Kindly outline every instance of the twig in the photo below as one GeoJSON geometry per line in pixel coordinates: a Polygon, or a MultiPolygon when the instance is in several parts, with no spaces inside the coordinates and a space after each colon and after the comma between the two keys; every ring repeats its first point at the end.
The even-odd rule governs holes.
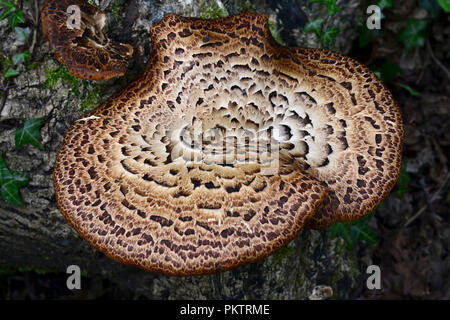
{"type": "Polygon", "coordinates": [[[6,102],[7,97],[8,93],[8,89],[10,88],[9,85],[9,80],[7,80],[6,85],[2,90],[3,90],[3,94],[0,104],[0,116],[2,111],[2,110],[6,102]]]}
{"type": "Polygon", "coordinates": [[[33,32],[33,35],[32,42],[29,49],[30,56],[32,56],[34,51],[35,44],[36,44],[37,31],[36,28],[33,32]]]}
{"type": "Polygon", "coordinates": [[[36,0],[34,0],[35,16],[35,29],[34,27],[32,42],[29,49],[30,54],[32,57],[35,46],[37,38],[37,30],[39,27],[39,18],[38,1],[36,0]]]}
{"type": "Polygon", "coordinates": [[[429,54],[433,60],[436,64],[438,66],[442,69],[448,78],[450,79],[450,71],[437,59],[432,50],[431,46],[428,39],[426,42],[426,44],[427,50],[429,54]]]}
{"type": "Polygon", "coordinates": [[[449,174],[447,174],[445,178],[439,187],[433,195],[429,200],[429,202],[427,198],[427,204],[425,205],[412,217],[403,225],[403,228],[405,228],[410,224],[424,212],[436,199],[438,199],[440,193],[446,184],[446,183],[449,178],[449,174]]]}
{"type": "Polygon", "coordinates": [[[301,7],[299,2],[297,1],[299,0],[295,0],[295,3],[298,9],[305,20],[307,24],[309,21],[309,19],[304,11],[301,7]]]}
{"type": "Polygon", "coordinates": [[[422,189],[425,194],[425,198],[428,206],[430,207],[432,205],[431,203],[431,199],[429,191],[425,183],[425,179],[423,178],[422,177],[419,181],[419,183],[422,189]]]}

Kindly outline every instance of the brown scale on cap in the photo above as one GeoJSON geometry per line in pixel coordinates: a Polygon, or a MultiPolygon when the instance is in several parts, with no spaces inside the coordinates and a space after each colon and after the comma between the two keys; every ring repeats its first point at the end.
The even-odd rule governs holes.
{"type": "Polygon", "coordinates": [[[55,56],[59,62],[67,66],[71,74],[82,79],[93,80],[105,80],[124,75],[128,67],[128,58],[133,54],[133,46],[126,44],[112,42],[103,32],[106,19],[104,12],[91,5],[84,1],[78,0],[46,0],[42,6],[41,13],[43,30],[46,37],[53,47],[55,56]],[[71,17],[74,12],[67,9],[72,5],[80,7],[81,18],[79,28],[76,28],[71,17]]]}
{"type": "Polygon", "coordinates": [[[391,190],[399,176],[403,135],[401,115],[391,95],[371,71],[354,60],[330,51],[313,49],[282,48],[271,38],[266,15],[242,14],[215,20],[190,19],[168,14],[150,30],[153,50],[145,72],[140,78],[89,114],[75,122],[67,133],[55,163],[54,182],[58,205],[69,223],[92,245],[118,261],[148,270],[174,275],[196,275],[226,270],[264,258],[294,238],[304,226],[323,228],[336,221],[354,221],[373,210],[391,190]],[[258,136],[263,137],[260,144],[252,143],[258,136]]]}

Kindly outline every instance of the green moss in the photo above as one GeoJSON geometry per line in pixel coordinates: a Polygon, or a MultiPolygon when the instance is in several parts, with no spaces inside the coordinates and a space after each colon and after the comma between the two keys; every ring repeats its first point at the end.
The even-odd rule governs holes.
{"type": "Polygon", "coordinates": [[[1,67],[2,72],[2,76],[4,76],[4,72],[5,74],[7,70],[14,67],[14,65],[11,58],[3,55],[4,54],[0,54],[0,60],[2,68],[1,67]]]}
{"type": "Polygon", "coordinates": [[[332,284],[334,291],[335,292],[336,292],[336,288],[335,287],[336,283],[344,277],[343,273],[339,271],[335,273],[331,276],[330,283],[332,284]]]}
{"type": "Polygon", "coordinates": [[[39,68],[42,64],[42,62],[33,62],[31,63],[26,66],[28,70],[33,70],[39,68]]]}
{"type": "Polygon", "coordinates": [[[192,12],[192,8],[190,7],[186,7],[184,12],[186,17],[191,17],[192,12]]]}
{"type": "Polygon", "coordinates": [[[69,70],[64,66],[59,66],[61,67],[47,69],[46,74],[45,87],[50,88],[54,88],[57,82],[61,79],[69,84],[70,88],[70,92],[71,96],[79,96],[82,91],[84,98],[80,103],[80,111],[84,113],[93,109],[99,105],[102,99],[103,94],[105,90],[105,85],[85,80],[79,79],[70,74],[69,70]]]}
{"type": "Polygon", "coordinates": [[[112,5],[111,10],[113,14],[116,18],[119,17],[120,4],[120,0],[115,0],[113,6],[112,5]]]}
{"type": "Polygon", "coordinates": [[[93,274],[92,273],[88,271],[83,269],[82,271],[81,269],[81,276],[86,277],[93,277],[93,274]]]}
{"type": "Polygon", "coordinates": [[[13,267],[6,267],[0,266],[0,276],[9,275],[13,275],[19,273],[30,272],[34,272],[38,274],[42,275],[56,272],[53,270],[47,269],[43,269],[29,266],[13,267]]]}
{"type": "Polygon", "coordinates": [[[350,254],[346,249],[343,239],[335,239],[335,245],[334,250],[338,258],[334,263],[335,272],[330,278],[330,284],[333,290],[334,294],[332,299],[339,299],[339,296],[336,294],[339,292],[338,287],[338,282],[343,279],[347,274],[355,278],[358,276],[359,272],[355,264],[354,258],[350,259],[344,259],[346,255],[350,254]],[[344,261],[347,261],[344,266],[343,263],[344,261]]]}
{"type": "Polygon", "coordinates": [[[281,37],[280,33],[280,29],[278,29],[278,26],[276,21],[269,21],[269,29],[272,35],[276,42],[280,44],[280,45],[284,45],[284,43],[281,37]]]}
{"type": "Polygon", "coordinates": [[[56,68],[50,68],[46,70],[46,79],[44,85],[48,88],[54,88],[59,79],[66,81],[70,86],[72,95],[78,95],[79,91],[78,87],[81,80],[73,76],[65,66],[61,66],[56,68]]]}
{"type": "MultiPolygon", "coordinates": [[[[21,273],[32,272],[40,275],[55,274],[65,273],[65,270],[48,269],[29,266],[12,267],[0,266],[0,276],[16,275],[17,274],[21,273]]],[[[82,269],[81,271],[81,275],[82,277],[91,278],[98,276],[98,275],[89,271],[82,269]]],[[[46,260],[50,259],[50,257],[46,258],[45,257],[46,260]]]]}
{"type": "Polygon", "coordinates": [[[82,113],[92,110],[97,107],[100,103],[101,102],[104,91],[104,86],[101,85],[96,83],[92,83],[94,84],[90,84],[86,85],[86,90],[87,88],[88,92],[85,98],[81,101],[80,105],[80,109],[82,113]]]}
{"type": "Polygon", "coordinates": [[[201,0],[199,4],[199,14],[201,18],[206,19],[211,19],[224,17],[228,16],[228,11],[223,7],[219,6],[219,4],[214,0],[201,0]]]}
{"type": "Polygon", "coordinates": [[[242,6],[242,12],[251,12],[255,11],[255,9],[253,5],[250,1],[247,0],[242,6]]]}
{"type": "Polygon", "coordinates": [[[280,264],[282,263],[284,259],[286,259],[294,253],[294,248],[289,246],[290,245],[286,245],[275,252],[272,256],[273,262],[276,264],[280,264]]]}

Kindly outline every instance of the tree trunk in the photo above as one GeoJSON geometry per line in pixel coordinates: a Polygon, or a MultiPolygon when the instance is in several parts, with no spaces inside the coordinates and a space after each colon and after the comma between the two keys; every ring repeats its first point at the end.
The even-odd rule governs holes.
{"type": "MultiPolygon", "coordinates": [[[[67,223],[57,208],[52,181],[52,173],[55,157],[67,128],[83,113],[82,108],[101,102],[140,73],[151,47],[147,28],[160,19],[168,10],[186,16],[203,16],[205,9],[223,5],[220,1],[195,1],[190,6],[178,1],[166,1],[158,7],[154,1],[134,0],[120,2],[118,9],[113,9],[115,1],[97,1],[108,16],[108,34],[116,40],[133,44],[136,53],[130,65],[130,72],[123,78],[95,84],[80,80],[74,87],[62,78],[53,88],[46,84],[46,79],[59,65],[54,58],[39,23],[34,36],[32,23],[30,39],[24,42],[17,41],[6,19],[0,22],[0,46],[3,53],[10,55],[28,50],[34,37],[36,42],[32,55],[32,60],[40,63],[36,68],[28,70],[22,64],[18,68],[20,75],[9,80],[10,88],[0,108],[0,156],[4,158],[10,170],[30,172],[30,183],[20,191],[25,204],[22,208],[13,206],[0,199],[0,267],[30,267],[40,270],[64,272],[69,265],[78,265],[85,274],[100,274],[120,286],[152,299],[164,298],[179,299],[227,298],[242,299],[306,299],[316,285],[327,285],[333,287],[335,297],[346,298],[355,284],[357,272],[351,257],[346,253],[342,239],[332,239],[327,231],[313,231],[306,229],[288,245],[264,260],[231,271],[209,276],[183,277],[171,277],[150,273],[112,261],[88,245],[67,223]],[[14,138],[15,131],[27,119],[45,117],[45,123],[41,130],[43,151],[28,144],[19,149],[15,149],[14,138]],[[101,100],[95,97],[101,91],[101,100]]],[[[283,6],[277,14],[275,10],[277,1],[255,0],[252,5],[255,12],[269,14],[282,28],[280,35],[287,45],[318,46],[318,38],[313,34],[304,35],[301,31],[305,21],[301,12],[296,10],[295,2],[283,6]]],[[[341,52],[346,52],[356,34],[354,22],[359,18],[358,1],[342,1],[343,10],[326,20],[327,25],[339,25],[342,31],[337,40],[337,45],[341,52]]],[[[310,19],[327,16],[325,6],[298,0],[304,6],[303,10],[310,19]]],[[[246,1],[228,1],[226,9],[229,14],[239,12],[246,1]]],[[[24,2],[24,11],[35,15],[36,11],[32,3],[24,2]]]]}

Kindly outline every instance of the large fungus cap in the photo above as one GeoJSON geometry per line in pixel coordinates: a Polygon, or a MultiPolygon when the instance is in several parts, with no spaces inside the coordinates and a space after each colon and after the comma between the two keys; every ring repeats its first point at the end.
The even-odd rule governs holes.
{"type": "Polygon", "coordinates": [[[149,270],[174,275],[204,274],[227,270],[265,257],[293,239],[305,225],[315,228],[323,228],[336,221],[352,221],[362,217],[373,210],[389,192],[397,181],[400,169],[403,128],[400,112],[388,90],[368,68],[345,56],[326,50],[279,47],[271,37],[266,15],[242,14],[215,20],[190,19],[168,14],[150,30],[153,50],[145,72],[140,78],[85,117],[76,121],[68,131],[55,163],[54,182],[58,205],[68,221],[88,242],[114,259],[149,270]]]}
{"type": "Polygon", "coordinates": [[[124,75],[127,70],[128,64],[128,58],[133,54],[133,46],[126,44],[112,42],[103,32],[106,19],[104,12],[82,0],[46,0],[42,6],[41,15],[43,30],[46,37],[54,49],[54,54],[58,61],[67,66],[70,72],[75,76],[83,79],[92,80],[105,80],[115,77],[124,75]],[[71,10],[76,6],[80,9],[80,17],[79,26],[75,22],[75,10],[71,10]]]}

